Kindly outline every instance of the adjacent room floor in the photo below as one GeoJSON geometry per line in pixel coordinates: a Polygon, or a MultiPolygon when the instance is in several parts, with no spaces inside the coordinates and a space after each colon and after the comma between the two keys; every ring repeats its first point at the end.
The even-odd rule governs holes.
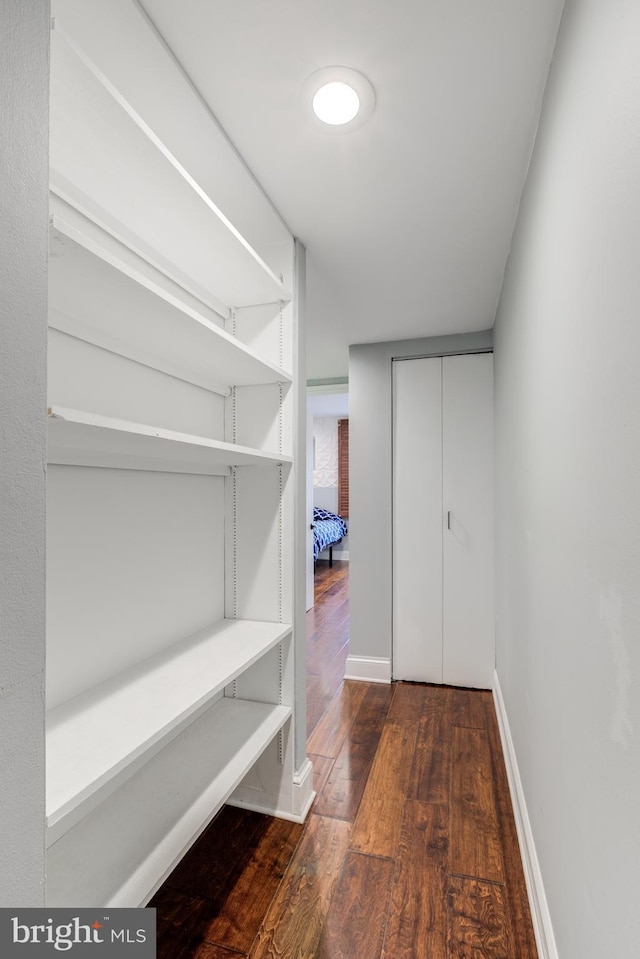
{"type": "Polygon", "coordinates": [[[317,798],[304,826],[226,806],[151,901],[158,911],[158,959],[451,959],[533,959],[537,956],[492,699],[488,692],[403,683],[390,686],[342,681],[348,641],[348,564],[320,566],[316,576],[316,606],[308,613],[308,674],[309,754],[314,764],[317,798]]]}

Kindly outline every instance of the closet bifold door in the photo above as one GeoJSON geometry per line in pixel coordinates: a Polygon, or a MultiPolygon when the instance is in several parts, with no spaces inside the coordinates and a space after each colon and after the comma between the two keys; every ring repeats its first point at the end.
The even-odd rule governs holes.
{"type": "Polygon", "coordinates": [[[392,674],[394,679],[441,683],[442,679],[442,403],[442,358],[435,357],[393,362],[392,366],[393,386],[393,651],[392,674]]]}
{"type": "Polygon", "coordinates": [[[442,681],[446,684],[491,689],[494,665],[493,456],[493,353],[451,356],[443,359],[443,570],[443,668],[442,681]]]}

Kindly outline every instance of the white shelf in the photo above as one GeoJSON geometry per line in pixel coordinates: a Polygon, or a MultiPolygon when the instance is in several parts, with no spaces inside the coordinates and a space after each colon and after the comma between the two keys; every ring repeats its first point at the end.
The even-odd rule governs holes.
{"type": "Polygon", "coordinates": [[[48,460],[49,464],[86,466],[216,475],[226,475],[232,466],[261,466],[291,463],[291,457],[278,453],[259,450],[83,411],[54,406],[49,408],[48,425],[48,460]]]}
{"type": "Polygon", "coordinates": [[[290,633],[291,626],[276,623],[224,620],[193,635],[126,672],[103,683],[49,712],[47,738],[47,802],[48,842],[52,843],[119,786],[207,708],[213,699],[232,681],[290,633]]]}
{"type": "Polygon", "coordinates": [[[105,233],[103,244],[54,214],[51,219],[49,287],[50,301],[50,326],[169,374],[215,391],[228,393],[231,386],[251,385],[292,381],[290,374],[265,360],[208,318],[181,301],[159,283],[118,255],[117,244],[105,233]]]}
{"type": "Polygon", "coordinates": [[[51,189],[215,309],[253,305],[291,299],[289,291],[161,140],[57,22],[52,35],[52,87],[55,91],[51,112],[51,189]]]}
{"type": "Polygon", "coordinates": [[[48,849],[48,905],[53,906],[132,906],[146,903],[292,715],[291,707],[224,698],[207,711],[179,737],[158,753],[115,793],[48,849]],[[149,802],[140,802],[140,796],[155,797],[155,817],[149,814],[149,802]]]}
{"type": "MultiPolygon", "coordinates": [[[[158,844],[151,847],[149,856],[112,897],[108,901],[107,905],[122,906],[134,902],[146,904],[231,794],[291,716],[293,708],[224,698],[215,708],[215,714],[207,725],[208,740],[220,744],[217,759],[219,764],[217,773],[202,793],[194,788],[189,796],[191,804],[180,819],[158,844]]],[[[195,749],[190,756],[187,748],[185,757],[196,763],[200,758],[195,749]]]]}

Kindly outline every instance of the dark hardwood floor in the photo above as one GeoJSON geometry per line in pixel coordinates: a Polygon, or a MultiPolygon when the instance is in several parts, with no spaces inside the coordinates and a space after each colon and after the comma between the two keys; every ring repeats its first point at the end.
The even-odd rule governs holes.
{"type": "Polygon", "coordinates": [[[404,683],[389,686],[342,681],[348,641],[348,564],[334,563],[333,568],[320,564],[316,576],[316,606],[308,613],[308,751],[313,762],[317,798],[304,826],[225,806],[150,903],[158,909],[158,959],[465,959],[537,959],[520,857],[492,699],[488,692],[404,683]]]}

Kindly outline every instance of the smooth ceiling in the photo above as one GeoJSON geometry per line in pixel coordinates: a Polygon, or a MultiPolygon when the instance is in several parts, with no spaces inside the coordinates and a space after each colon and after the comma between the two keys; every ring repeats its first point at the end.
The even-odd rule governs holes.
{"type": "Polygon", "coordinates": [[[307,247],[308,287],[308,378],[330,378],[348,374],[348,344],[479,330],[492,327],[564,0],[265,0],[141,0],[143,6],[288,225],[307,247]],[[326,135],[309,120],[300,98],[304,79],[314,71],[334,63],[353,67],[368,76],[376,91],[376,111],[363,127],[345,135],[326,135]]]}

